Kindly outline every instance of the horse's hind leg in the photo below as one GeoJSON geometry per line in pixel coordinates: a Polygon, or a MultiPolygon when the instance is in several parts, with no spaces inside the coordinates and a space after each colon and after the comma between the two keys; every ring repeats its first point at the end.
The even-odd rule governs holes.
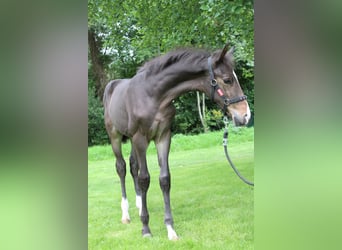
{"type": "Polygon", "coordinates": [[[155,142],[157,150],[158,156],[158,160],[160,167],[160,178],[159,176],[160,187],[162,191],[164,199],[165,211],[164,223],[165,223],[167,229],[168,235],[169,240],[177,240],[178,237],[173,227],[173,219],[171,211],[170,200],[170,196],[171,180],[168,161],[171,139],[171,132],[172,131],[168,130],[158,138],[156,138],[155,142]]]}
{"type": "Polygon", "coordinates": [[[138,133],[133,136],[132,141],[133,148],[140,170],[138,176],[138,184],[140,188],[141,192],[142,205],[140,217],[143,225],[142,232],[143,237],[151,236],[151,232],[148,224],[149,222],[149,215],[147,207],[147,192],[149,188],[150,182],[150,176],[147,168],[146,153],[148,145],[148,141],[147,138],[139,133],[138,133]]]}
{"type": "Polygon", "coordinates": [[[130,223],[130,219],[129,212],[128,213],[129,206],[126,193],[125,181],[126,171],[126,164],[122,154],[121,148],[122,136],[117,134],[111,136],[111,142],[113,151],[116,158],[116,171],[120,178],[122,195],[121,207],[122,211],[122,223],[126,224],[130,223]]]}
{"type": "Polygon", "coordinates": [[[141,214],[142,203],[141,196],[141,190],[139,186],[138,182],[139,166],[133,149],[132,147],[130,158],[130,172],[132,176],[134,183],[135,190],[136,194],[136,206],[139,210],[139,217],[141,214]]]}

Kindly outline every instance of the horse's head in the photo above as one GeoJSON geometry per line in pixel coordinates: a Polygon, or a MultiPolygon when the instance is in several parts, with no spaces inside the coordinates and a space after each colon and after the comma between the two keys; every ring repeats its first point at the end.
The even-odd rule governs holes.
{"type": "Polygon", "coordinates": [[[233,46],[228,52],[228,43],[223,50],[217,51],[208,59],[209,73],[211,79],[212,91],[215,91],[216,93],[212,92],[212,99],[215,95],[219,97],[214,99],[219,102],[223,106],[224,112],[230,116],[236,126],[242,126],[247,124],[250,120],[251,114],[248,103],[244,94],[240,86],[237,76],[234,71],[233,54],[233,46]]]}

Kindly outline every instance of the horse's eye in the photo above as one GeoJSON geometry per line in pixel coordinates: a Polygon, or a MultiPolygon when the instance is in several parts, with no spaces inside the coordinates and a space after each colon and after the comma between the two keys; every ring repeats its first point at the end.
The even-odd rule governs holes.
{"type": "Polygon", "coordinates": [[[222,80],[225,82],[223,83],[227,84],[231,84],[232,82],[230,78],[226,78],[222,80]]]}

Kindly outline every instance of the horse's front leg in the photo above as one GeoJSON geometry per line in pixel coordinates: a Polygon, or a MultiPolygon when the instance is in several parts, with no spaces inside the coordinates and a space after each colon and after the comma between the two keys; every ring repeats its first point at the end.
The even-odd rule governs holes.
{"type": "Polygon", "coordinates": [[[164,197],[165,213],[164,222],[166,226],[168,232],[168,236],[169,240],[177,240],[178,237],[173,227],[173,219],[171,211],[170,200],[170,196],[171,180],[168,161],[171,139],[171,132],[172,131],[168,130],[158,138],[156,138],[155,142],[158,154],[158,160],[160,168],[160,174],[159,181],[162,192],[164,197]]]}
{"type": "Polygon", "coordinates": [[[141,191],[141,212],[140,217],[143,225],[142,232],[143,237],[147,237],[152,236],[148,223],[149,223],[149,215],[147,207],[147,192],[149,187],[150,181],[150,176],[148,171],[146,157],[146,153],[148,145],[148,141],[146,137],[138,133],[133,136],[132,141],[133,150],[139,165],[140,169],[138,177],[138,184],[141,191]]]}

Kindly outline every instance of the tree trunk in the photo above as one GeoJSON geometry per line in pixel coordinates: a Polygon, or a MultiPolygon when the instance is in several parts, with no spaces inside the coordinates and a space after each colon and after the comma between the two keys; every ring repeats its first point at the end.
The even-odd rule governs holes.
{"type": "Polygon", "coordinates": [[[88,28],[88,43],[92,65],[92,70],[94,75],[95,81],[96,95],[102,98],[105,86],[108,82],[103,61],[101,59],[100,54],[101,43],[94,30],[90,28],[89,30],[88,28]]]}

